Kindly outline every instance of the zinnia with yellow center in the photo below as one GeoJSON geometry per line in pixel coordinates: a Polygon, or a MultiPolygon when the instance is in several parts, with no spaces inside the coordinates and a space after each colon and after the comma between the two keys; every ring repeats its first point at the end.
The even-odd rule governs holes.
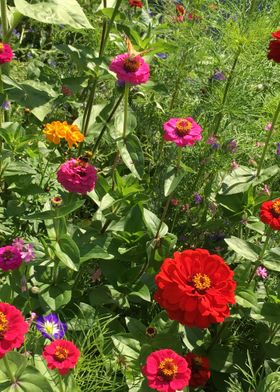
{"type": "Polygon", "coordinates": [[[274,230],[280,230],[280,198],[274,200],[272,200],[262,203],[260,211],[260,217],[261,221],[267,224],[274,230]]]}
{"type": "Polygon", "coordinates": [[[74,144],[77,148],[78,143],[84,141],[84,135],[80,131],[77,125],[74,124],[70,125],[66,121],[62,122],[58,121],[54,121],[46,124],[43,132],[46,136],[47,140],[55,144],[60,144],[61,139],[65,139],[68,143],[68,147],[71,148],[74,144]]]}

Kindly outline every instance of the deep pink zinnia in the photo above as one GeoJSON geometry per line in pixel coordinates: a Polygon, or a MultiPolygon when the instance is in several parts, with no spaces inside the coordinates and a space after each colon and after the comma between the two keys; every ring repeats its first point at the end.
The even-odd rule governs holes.
{"type": "Polygon", "coordinates": [[[57,173],[57,178],[60,183],[64,188],[70,192],[77,193],[85,194],[93,190],[95,186],[97,179],[97,171],[95,167],[81,159],[72,158],[66,162],[61,165],[57,173]]]}
{"type": "Polygon", "coordinates": [[[7,245],[9,246],[0,247],[0,267],[3,271],[14,270],[18,268],[22,263],[22,259],[20,251],[14,246],[7,245]]]}
{"type": "Polygon", "coordinates": [[[48,368],[53,370],[54,369],[58,370],[59,374],[64,375],[68,373],[70,369],[73,369],[77,363],[80,356],[80,352],[73,342],[61,339],[57,339],[50,344],[44,347],[43,356],[47,363],[48,368]]]}
{"type": "Polygon", "coordinates": [[[128,53],[124,53],[126,54],[121,54],[116,56],[112,61],[109,67],[111,71],[115,72],[119,81],[130,83],[136,85],[140,84],[145,83],[149,80],[150,74],[150,69],[149,64],[146,63],[143,58],[139,55],[134,56],[128,53]]]}
{"type": "Polygon", "coordinates": [[[0,43],[0,64],[2,64],[7,63],[11,61],[13,57],[13,53],[11,48],[8,44],[4,43],[0,43]]]}
{"type": "Polygon", "coordinates": [[[142,368],[142,373],[147,379],[148,386],[151,388],[161,392],[174,392],[178,390],[181,390],[188,385],[191,375],[191,371],[186,360],[171,349],[164,349],[152,352],[146,359],[146,364],[142,368]]]}
{"type": "Polygon", "coordinates": [[[189,146],[193,145],[198,141],[202,139],[201,133],[203,129],[190,117],[185,118],[172,118],[164,123],[163,127],[164,131],[164,139],[173,142],[178,146],[183,147],[189,145],[189,146]]]}

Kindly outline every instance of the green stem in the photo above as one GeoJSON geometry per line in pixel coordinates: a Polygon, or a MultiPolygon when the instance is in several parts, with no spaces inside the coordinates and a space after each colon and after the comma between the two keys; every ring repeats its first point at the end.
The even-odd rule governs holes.
{"type": "Polygon", "coordinates": [[[106,46],[109,35],[110,32],[117,14],[122,1],[123,0],[117,0],[115,7],[113,11],[113,13],[107,27],[104,38],[103,45],[101,48],[99,57],[102,57],[106,46]]]}
{"type": "Polygon", "coordinates": [[[63,381],[62,383],[62,379],[59,375],[59,386],[58,384],[60,392],[64,392],[63,381]]]}
{"type": "Polygon", "coordinates": [[[274,116],[272,122],[271,128],[268,132],[265,144],[260,161],[258,166],[257,173],[257,177],[259,177],[264,161],[267,150],[272,136],[273,131],[279,115],[280,111],[280,100],[274,114],[274,116]]]}
{"type": "Polygon", "coordinates": [[[123,139],[125,139],[127,131],[127,127],[128,111],[128,106],[129,88],[129,84],[127,83],[125,84],[124,99],[124,113],[123,130],[123,139]]]}
{"type": "Polygon", "coordinates": [[[253,271],[252,271],[248,281],[248,285],[251,282],[254,277],[258,267],[262,264],[262,261],[266,250],[269,243],[269,241],[273,232],[273,230],[269,227],[267,231],[266,238],[266,239],[263,246],[259,256],[257,260],[256,261],[253,271]]]}
{"type": "Polygon", "coordinates": [[[15,384],[16,379],[12,372],[7,359],[5,355],[3,358],[3,361],[7,371],[9,377],[13,384],[14,382],[15,384]]]}
{"type": "Polygon", "coordinates": [[[47,159],[47,161],[44,168],[42,172],[40,183],[39,182],[39,187],[41,187],[43,183],[44,178],[45,176],[49,161],[47,159]]]}
{"type": "Polygon", "coordinates": [[[8,31],[8,27],[7,10],[7,4],[6,0],[0,0],[1,2],[1,13],[2,31],[3,31],[2,36],[4,43],[6,40],[8,31]]]}

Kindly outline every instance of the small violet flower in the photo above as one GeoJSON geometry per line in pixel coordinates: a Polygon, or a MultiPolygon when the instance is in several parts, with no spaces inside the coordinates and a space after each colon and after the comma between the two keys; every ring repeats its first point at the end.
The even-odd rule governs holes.
{"type": "Polygon", "coordinates": [[[228,141],[227,144],[227,150],[233,153],[235,153],[237,150],[237,141],[234,139],[232,139],[228,141]]]}
{"type": "Polygon", "coordinates": [[[6,100],[2,103],[1,108],[5,110],[10,110],[11,108],[11,102],[9,100],[6,100]]]}
{"type": "Polygon", "coordinates": [[[195,204],[201,204],[203,201],[203,199],[201,195],[197,193],[194,195],[194,200],[195,204]]]}
{"type": "Polygon", "coordinates": [[[256,275],[261,278],[264,279],[266,279],[268,276],[268,272],[266,268],[261,266],[259,266],[256,271],[256,275]]]}
{"type": "Polygon", "coordinates": [[[224,81],[226,78],[225,74],[222,71],[216,70],[213,75],[212,78],[213,79],[219,81],[224,81]]]}
{"type": "Polygon", "coordinates": [[[207,139],[206,144],[211,145],[213,149],[218,149],[220,145],[219,144],[217,138],[213,135],[211,136],[207,139]]]}
{"type": "Polygon", "coordinates": [[[66,324],[60,321],[56,313],[52,313],[46,316],[41,316],[37,317],[36,322],[36,326],[37,330],[39,330],[43,336],[51,340],[55,340],[63,338],[67,330],[67,328],[66,324]]]}
{"type": "Polygon", "coordinates": [[[276,154],[279,155],[280,155],[280,143],[277,143],[277,149],[276,154]]]}

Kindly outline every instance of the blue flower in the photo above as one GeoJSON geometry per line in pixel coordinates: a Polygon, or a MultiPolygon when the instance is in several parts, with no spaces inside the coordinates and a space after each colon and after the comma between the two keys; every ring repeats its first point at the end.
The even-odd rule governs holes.
{"type": "Polygon", "coordinates": [[[2,103],[1,108],[5,110],[10,110],[11,108],[11,102],[7,100],[6,100],[2,103]]]}
{"type": "Polygon", "coordinates": [[[66,324],[60,321],[56,313],[52,313],[46,316],[39,316],[36,320],[36,328],[40,331],[43,336],[51,340],[62,339],[65,334],[67,330],[67,328],[66,324]]]}

